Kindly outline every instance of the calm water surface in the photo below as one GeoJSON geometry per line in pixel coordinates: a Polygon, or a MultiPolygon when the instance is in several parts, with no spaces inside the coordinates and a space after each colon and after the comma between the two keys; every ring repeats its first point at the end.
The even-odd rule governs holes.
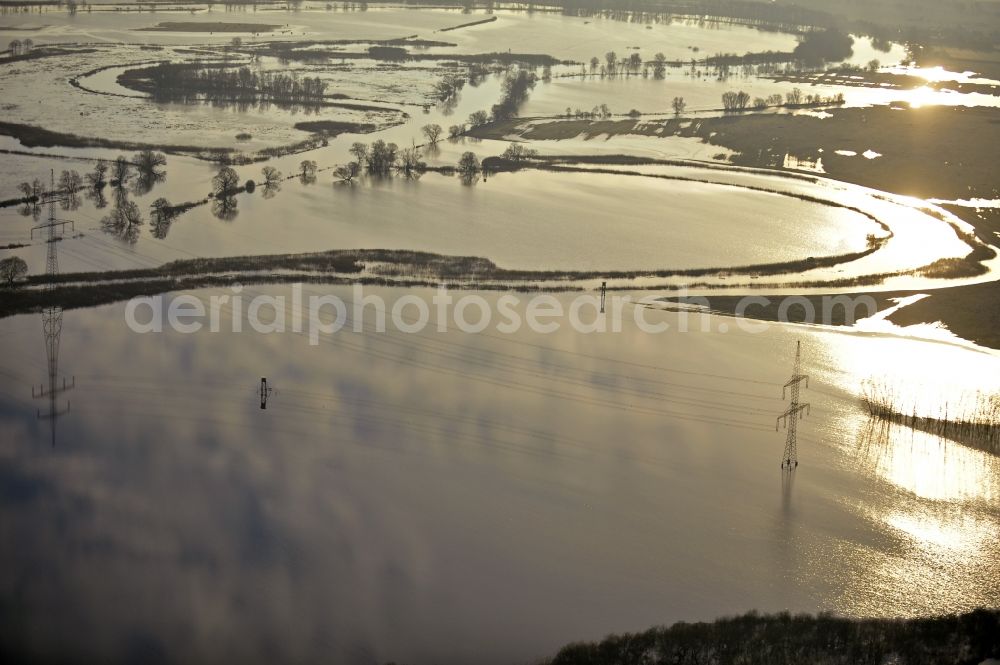
{"type": "MultiPolygon", "coordinates": [[[[811,329],[772,327],[764,333],[718,332],[724,319],[709,319],[711,332],[646,335],[627,322],[621,334],[535,333],[339,333],[313,348],[302,335],[217,333],[138,335],[125,328],[122,304],[65,313],[58,372],[76,383],[56,404],[72,410],[54,423],[38,420],[30,386],[48,383],[40,317],[21,316],[0,320],[0,337],[8,351],[0,364],[0,469],[2,638],[44,654],[193,662],[217,659],[436,663],[521,662],[547,655],[563,643],[675,620],[699,620],[753,608],[889,616],[955,611],[993,602],[1000,591],[1000,461],[982,452],[907,431],[871,432],[856,397],[861,381],[879,376],[953,400],[1000,384],[1000,357],[960,346],[811,329]],[[802,340],[812,413],[800,429],[800,467],[790,479],[777,468],[785,434],[773,431],[796,340],[802,340]],[[261,411],[257,392],[261,375],[276,389],[261,411]]],[[[678,323],[675,314],[651,311],[648,320],[678,323]]],[[[289,295],[287,287],[245,291],[289,295]]],[[[404,291],[377,291],[391,303],[404,291]]]]}

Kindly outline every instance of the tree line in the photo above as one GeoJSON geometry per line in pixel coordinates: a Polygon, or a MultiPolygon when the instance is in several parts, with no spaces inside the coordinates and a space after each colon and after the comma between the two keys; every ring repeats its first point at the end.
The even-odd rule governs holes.
{"type": "Polygon", "coordinates": [[[546,665],[702,665],[710,663],[717,665],[857,665],[975,665],[1000,657],[1000,611],[979,609],[966,614],[914,619],[851,619],[822,614],[817,616],[788,614],[761,615],[755,612],[705,623],[680,623],[632,634],[612,635],[597,643],[575,643],[562,648],[546,665]]]}
{"type": "Polygon", "coordinates": [[[12,40],[9,45],[9,51],[12,56],[18,56],[25,55],[31,52],[34,46],[34,42],[29,38],[23,40],[17,39],[12,40]]]}
{"type": "Polygon", "coordinates": [[[728,91],[722,95],[723,109],[727,112],[742,112],[752,108],[756,110],[779,106],[794,107],[825,105],[841,105],[845,103],[844,93],[839,93],[825,97],[819,94],[803,94],[801,89],[795,88],[783,97],[779,92],[765,98],[759,97],[753,98],[751,106],[751,96],[743,91],[728,91]]]}
{"type": "Polygon", "coordinates": [[[163,63],[142,71],[142,75],[148,78],[154,95],[161,98],[187,97],[194,94],[203,96],[210,101],[239,100],[269,101],[289,103],[314,103],[322,99],[328,84],[318,77],[301,77],[293,73],[255,71],[246,66],[235,68],[225,66],[207,67],[163,63]]]}

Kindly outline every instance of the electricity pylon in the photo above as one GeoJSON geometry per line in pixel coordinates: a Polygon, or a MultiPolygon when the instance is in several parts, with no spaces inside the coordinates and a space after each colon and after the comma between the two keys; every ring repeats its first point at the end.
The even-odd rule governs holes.
{"type": "Polygon", "coordinates": [[[274,389],[268,386],[266,378],[262,377],[261,379],[259,395],[260,395],[260,409],[265,410],[267,406],[267,401],[274,389]]]}
{"type": "Polygon", "coordinates": [[[56,220],[55,215],[54,172],[50,174],[49,209],[49,217],[46,223],[32,229],[32,237],[35,230],[47,230],[47,252],[46,275],[50,278],[45,287],[50,303],[42,312],[42,325],[46,348],[48,375],[48,387],[42,385],[37,392],[32,386],[32,397],[36,399],[48,397],[49,407],[47,413],[37,409],[37,419],[50,421],[51,441],[54,448],[56,437],[56,420],[70,411],[70,404],[67,399],[65,409],[59,409],[56,404],[56,396],[75,388],[75,377],[68,383],[64,377],[61,386],[57,384],[59,350],[62,327],[62,307],[55,305],[52,292],[55,287],[54,278],[58,273],[57,243],[62,237],[56,235],[57,226],[62,231],[66,224],[74,225],[72,221],[56,220]]]}
{"type": "Polygon", "coordinates": [[[807,389],[809,377],[801,373],[801,343],[797,341],[793,375],[783,387],[783,400],[790,388],[791,398],[791,403],[789,407],[776,421],[776,431],[778,431],[778,424],[783,422],[786,429],[786,442],[781,464],[782,469],[792,469],[798,466],[797,453],[797,421],[803,418],[803,413],[809,414],[810,408],[810,403],[800,403],[800,384],[804,381],[807,389]]]}

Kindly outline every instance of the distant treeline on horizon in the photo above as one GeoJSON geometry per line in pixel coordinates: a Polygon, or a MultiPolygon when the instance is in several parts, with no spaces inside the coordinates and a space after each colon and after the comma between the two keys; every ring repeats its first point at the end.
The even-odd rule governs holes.
{"type": "Polygon", "coordinates": [[[893,619],[850,619],[829,614],[807,615],[749,613],[705,623],[680,622],[668,627],[657,627],[639,633],[611,635],[599,642],[569,644],[542,665],[705,665],[886,665],[979,665],[991,659],[1000,659],[1000,610],[978,609],[965,614],[923,618],[893,619]]]}

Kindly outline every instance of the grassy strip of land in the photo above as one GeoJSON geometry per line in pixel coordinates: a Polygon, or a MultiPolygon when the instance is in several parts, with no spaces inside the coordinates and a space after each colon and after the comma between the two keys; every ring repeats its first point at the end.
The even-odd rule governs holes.
{"type": "MultiPolygon", "coordinates": [[[[113,93],[105,91],[99,91],[88,88],[80,83],[80,79],[88,77],[106,70],[122,67],[119,63],[109,65],[105,65],[94,68],[70,78],[68,82],[71,86],[89,93],[118,97],[129,97],[119,93],[113,93]]],[[[151,65],[168,63],[168,60],[153,60],[133,63],[133,66],[151,65]]]]}
{"type": "MultiPolygon", "coordinates": [[[[100,306],[139,297],[201,289],[231,287],[235,284],[245,285],[254,284],[268,285],[301,283],[334,285],[353,284],[380,286],[404,286],[408,288],[437,287],[442,281],[434,279],[410,278],[403,280],[390,276],[372,275],[354,275],[261,272],[229,275],[213,275],[186,277],[154,277],[118,282],[106,282],[99,285],[77,284],[56,285],[52,288],[0,290],[0,318],[20,314],[38,312],[52,304],[67,310],[100,306]]],[[[474,289],[482,291],[515,290],[524,292],[543,291],[537,284],[512,285],[494,283],[475,284],[474,289]]],[[[547,293],[580,290],[574,287],[543,289],[547,293]]]]}
{"type": "Polygon", "coordinates": [[[145,271],[125,271],[66,273],[53,277],[39,275],[28,278],[28,285],[79,282],[97,282],[155,276],[188,276],[207,273],[288,270],[324,272],[340,271],[335,267],[345,262],[367,264],[370,272],[382,275],[418,276],[441,280],[460,279],[519,282],[556,281],[570,282],[594,279],[635,279],[641,277],[692,277],[744,275],[750,276],[792,274],[813,268],[828,267],[855,260],[871,253],[874,249],[832,256],[774,263],[727,267],[601,271],[519,270],[502,268],[483,257],[453,256],[408,250],[351,249],[299,254],[269,255],[192,259],[172,262],[158,268],[145,271]]]}
{"type": "Polygon", "coordinates": [[[274,24],[242,23],[232,22],[162,22],[154,26],[143,28],[137,28],[136,31],[196,32],[245,33],[257,33],[270,32],[282,26],[274,24]]]}
{"type": "Polygon", "coordinates": [[[901,309],[889,316],[890,321],[902,327],[923,323],[941,322],[955,335],[989,348],[1000,349],[1000,282],[991,282],[931,292],[928,297],[901,309]]]}
{"type": "Polygon", "coordinates": [[[453,26],[440,29],[438,32],[446,32],[474,26],[488,23],[496,21],[499,18],[495,15],[490,17],[453,26]]]}
{"type": "Polygon", "coordinates": [[[391,48],[415,44],[414,42],[391,40],[377,44],[365,51],[355,51],[351,52],[319,49],[304,47],[319,45],[330,42],[305,41],[301,42],[269,42],[262,45],[244,46],[241,52],[272,56],[293,61],[308,61],[333,59],[342,60],[377,60],[398,61],[402,60],[451,62],[465,64],[523,64],[537,66],[564,64],[576,64],[571,61],[561,61],[547,54],[498,52],[476,54],[432,53],[414,53],[402,48],[391,48]]]}
{"type": "Polygon", "coordinates": [[[210,153],[217,155],[232,152],[230,148],[209,148],[196,146],[174,145],[154,145],[122,140],[80,136],[75,134],[62,133],[30,125],[0,121],[0,134],[14,137],[27,147],[88,147],[107,148],[134,151],[150,149],[170,152],[195,154],[210,153]]]}
{"type": "Polygon", "coordinates": [[[930,81],[919,76],[884,72],[859,71],[855,69],[831,69],[820,73],[790,73],[764,77],[777,82],[795,83],[805,85],[833,85],[900,90],[927,88],[939,91],[949,91],[964,94],[979,94],[995,96],[1000,94],[1000,86],[992,84],[951,81],[930,81]]]}
{"type": "Polygon", "coordinates": [[[767,301],[756,300],[751,304],[741,295],[709,295],[692,298],[664,298],[665,302],[706,305],[713,313],[734,316],[739,316],[765,321],[795,323],[819,323],[836,326],[850,326],[874,313],[865,309],[857,310],[837,305],[830,298],[842,298],[854,301],[861,297],[870,298],[879,311],[893,306],[896,300],[923,293],[930,293],[927,297],[893,312],[887,317],[888,321],[902,327],[940,322],[958,337],[988,348],[1000,349],[1000,285],[996,281],[987,283],[926,291],[905,290],[865,293],[806,295],[794,295],[796,302],[788,300],[787,294],[754,294],[767,301]],[[815,317],[819,313],[825,313],[820,322],[815,317]]]}
{"type": "Polygon", "coordinates": [[[0,208],[9,207],[24,204],[38,203],[38,196],[31,196],[29,197],[24,197],[7,199],[0,201],[0,208]]]}
{"type": "Polygon", "coordinates": [[[39,46],[34,48],[29,52],[16,55],[0,57],[0,64],[8,64],[12,63],[66,55],[73,55],[91,53],[99,51],[94,48],[62,47],[58,46],[39,46]]]}
{"type": "MultiPolygon", "coordinates": [[[[251,155],[245,155],[231,148],[178,145],[147,144],[121,140],[82,136],[57,132],[29,125],[0,121],[0,135],[8,135],[18,139],[25,147],[95,147],[134,151],[151,150],[191,156],[196,158],[235,164],[245,164],[263,161],[272,158],[309,151],[322,146],[326,139],[341,133],[349,132],[362,134],[376,131],[380,127],[367,123],[351,123],[331,121],[311,121],[296,123],[296,128],[314,135],[302,141],[286,145],[264,148],[251,155]]],[[[9,154],[29,154],[16,151],[0,151],[9,154]]],[[[8,206],[21,201],[6,201],[8,206]]]]}
{"type": "Polygon", "coordinates": [[[752,665],[822,665],[829,664],[872,665],[975,665],[1000,657],[1000,610],[978,609],[965,614],[903,619],[853,619],[824,614],[814,615],[792,615],[786,612],[772,615],[751,612],[742,616],[722,618],[708,623],[677,623],[669,627],[656,627],[642,632],[611,635],[596,643],[577,643],[566,646],[552,658],[541,662],[547,665],[644,665],[648,663],[668,663],[672,665],[700,665],[708,663],[752,665]]]}
{"type": "Polygon", "coordinates": [[[45,306],[79,307],[112,302],[135,292],[146,295],[184,288],[249,282],[328,281],[353,276],[353,281],[375,280],[380,283],[412,285],[449,283],[458,288],[561,291],[582,289],[581,282],[588,280],[634,280],[638,278],[697,277],[729,275],[770,275],[799,272],[859,258],[859,253],[778,263],[725,268],[641,270],[629,271],[568,271],[514,270],[502,268],[484,257],[452,256],[406,250],[365,249],[361,250],[333,250],[315,253],[190,259],[171,262],[157,268],[31,276],[18,287],[5,289],[0,300],[0,317],[38,310],[45,306]]]}
{"type": "Polygon", "coordinates": [[[355,123],[342,121],[322,120],[317,121],[306,121],[295,123],[294,128],[299,130],[321,135],[328,137],[334,137],[344,133],[368,133],[376,131],[379,128],[375,125],[366,123],[355,123]]]}

